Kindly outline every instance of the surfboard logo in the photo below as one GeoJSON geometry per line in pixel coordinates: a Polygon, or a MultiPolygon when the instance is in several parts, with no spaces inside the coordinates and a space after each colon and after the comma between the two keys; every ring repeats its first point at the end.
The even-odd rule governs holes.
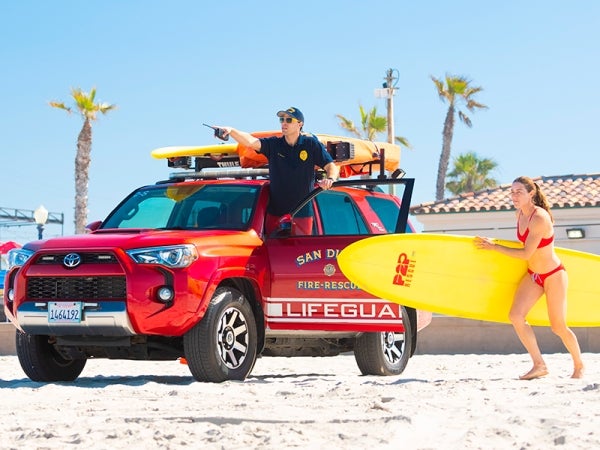
{"type": "Polygon", "coordinates": [[[415,265],[415,261],[408,258],[407,253],[401,253],[397,260],[396,269],[396,273],[393,278],[393,284],[400,286],[410,287],[412,280],[415,265]]]}
{"type": "Polygon", "coordinates": [[[301,150],[299,154],[299,157],[302,161],[306,161],[308,157],[308,154],[306,150],[301,150]]]}

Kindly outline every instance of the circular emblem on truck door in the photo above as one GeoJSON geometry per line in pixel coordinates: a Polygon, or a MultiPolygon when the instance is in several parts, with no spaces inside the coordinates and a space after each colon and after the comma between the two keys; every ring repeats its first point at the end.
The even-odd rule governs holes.
{"type": "Polygon", "coordinates": [[[75,253],[69,253],[64,257],[63,261],[63,265],[68,268],[74,268],[78,266],[81,262],[81,258],[79,254],[75,253]]]}

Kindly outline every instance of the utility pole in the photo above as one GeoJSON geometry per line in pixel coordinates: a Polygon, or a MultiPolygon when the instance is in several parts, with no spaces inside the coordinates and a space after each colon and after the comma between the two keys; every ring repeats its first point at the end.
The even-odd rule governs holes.
{"type": "MultiPolygon", "coordinates": [[[[391,68],[386,71],[385,81],[382,85],[383,89],[375,89],[375,96],[378,98],[386,98],[387,114],[387,129],[388,133],[387,140],[389,144],[394,144],[395,135],[394,128],[394,120],[393,99],[399,77],[399,71],[391,68]]],[[[392,184],[389,186],[390,194],[396,195],[396,186],[392,184]]]]}
{"type": "Polygon", "coordinates": [[[388,143],[394,143],[395,134],[394,131],[394,119],[393,100],[399,76],[398,69],[389,69],[387,70],[384,83],[382,85],[383,89],[375,89],[375,96],[379,98],[386,98],[387,114],[387,124],[388,134],[387,139],[388,143]]]}
{"type": "Polygon", "coordinates": [[[388,134],[388,142],[394,144],[394,124],[393,103],[393,99],[395,88],[394,80],[398,80],[393,75],[394,69],[388,69],[385,80],[386,80],[384,86],[388,89],[387,104],[387,112],[388,134]]]}

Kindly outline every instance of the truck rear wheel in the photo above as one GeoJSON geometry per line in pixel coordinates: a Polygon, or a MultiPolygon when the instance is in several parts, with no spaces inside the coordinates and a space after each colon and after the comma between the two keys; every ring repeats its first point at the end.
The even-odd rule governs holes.
{"type": "Polygon", "coordinates": [[[61,355],[49,341],[49,337],[44,335],[32,335],[16,330],[16,349],[18,358],[21,366],[26,375],[33,381],[44,382],[73,381],[80,375],[86,364],[87,359],[83,358],[79,359],[68,359],[61,355]]]}
{"type": "Polygon", "coordinates": [[[405,369],[411,354],[412,342],[413,336],[411,323],[404,307],[402,307],[403,315],[404,332],[397,333],[393,332],[380,332],[364,333],[355,339],[354,355],[359,368],[363,375],[376,375],[389,376],[401,374],[405,369]]]}
{"type": "Polygon", "coordinates": [[[257,356],[257,330],[252,308],[243,294],[235,288],[227,287],[222,287],[217,289],[202,320],[191,329],[184,337],[184,350],[189,369],[196,380],[207,382],[221,382],[229,380],[244,380],[252,370],[257,356]]]}

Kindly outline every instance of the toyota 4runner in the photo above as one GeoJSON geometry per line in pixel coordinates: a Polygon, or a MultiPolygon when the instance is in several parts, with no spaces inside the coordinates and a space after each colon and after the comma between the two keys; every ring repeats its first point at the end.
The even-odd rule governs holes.
{"type": "MultiPolygon", "coordinates": [[[[92,223],[88,234],[34,241],[11,253],[4,294],[5,314],[16,327],[16,349],[23,371],[34,381],[73,381],[79,376],[89,358],[148,360],[185,360],[195,380],[213,382],[246,379],[259,356],[332,356],[352,351],[362,374],[400,375],[416,347],[417,331],[428,324],[432,316],[367,294],[343,276],[335,257],[346,245],[374,234],[411,232],[408,214],[414,179],[387,176],[382,163],[377,177],[339,180],[328,192],[317,188],[288,216],[281,218],[278,229],[269,236],[263,230],[269,191],[268,171],[263,168],[241,168],[236,158],[197,157],[169,158],[169,166],[178,168],[167,180],[132,191],[102,222],[92,223]],[[311,203],[314,227],[311,235],[295,234],[294,213],[311,203]]],[[[375,170],[380,160],[362,166],[375,170]]]]}

